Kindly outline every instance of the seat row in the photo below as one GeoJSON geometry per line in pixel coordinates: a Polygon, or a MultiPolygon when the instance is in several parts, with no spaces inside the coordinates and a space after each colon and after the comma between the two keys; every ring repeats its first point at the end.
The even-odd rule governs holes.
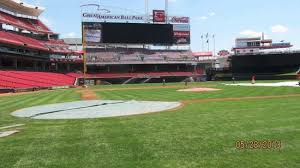
{"type": "Polygon", "coordinates": [[[0,88],[40,88],[58,86],[69,86],[74,85],[75,81],[75,79],[77,78],[66,75],[57,73],[39,72],[18,71],[0,71],[0,88]]]}

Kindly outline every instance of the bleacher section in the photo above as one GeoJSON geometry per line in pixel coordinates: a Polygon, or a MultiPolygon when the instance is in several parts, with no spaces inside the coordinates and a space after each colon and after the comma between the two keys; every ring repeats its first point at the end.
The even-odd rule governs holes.
{"type": "Polygon", "coordinates": [[[75,81],[75,78],[67,75],[57,73],[39,72],[18,71],[0,71],[0,88],[11,88],[15,89],[20,88],[45,88],[57,86],[70,86],[74,85],[75,81]]]}

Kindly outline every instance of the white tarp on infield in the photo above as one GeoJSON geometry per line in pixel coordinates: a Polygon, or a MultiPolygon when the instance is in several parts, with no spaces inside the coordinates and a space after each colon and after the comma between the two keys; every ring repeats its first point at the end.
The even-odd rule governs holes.
{"type": "Polygon", "coordinates": [[[64,103],[48,105],[39,106],[18,110],[12,113],[13,116],[26,118],[39,119],[85,119],[98,118],[115,117],[135,115],[142,114],[158,112],[164,111],[177,108],[181,106],[181,103],[177,102],[161,102],[139,101],[108,101],[96,100],[94,101],[81,101],[68,103],[64,103]]]}
{"type": "Polygon", "coordinates": [[[299,84],[299,82],[280,82],[278,83],[255,83],[257,84],[245,83],[231,84],[227,84],[225,85],[234,86],[253,86],[260,87],[258,86],[269,87],[300,87],[299,84]]]}
{"type": "Polygon", "coordinates": [[[0,138],[2,138],[10,136],[19,132],[20,131],[6,131],[4,132],[0,132],[0,138]]]}

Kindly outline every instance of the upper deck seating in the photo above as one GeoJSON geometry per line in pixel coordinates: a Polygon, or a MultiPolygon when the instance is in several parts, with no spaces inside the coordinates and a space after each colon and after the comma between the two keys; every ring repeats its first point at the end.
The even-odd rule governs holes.
{"type": "Polygon", "coordinates": [[[0,42],[25,47],[39,50],[48,51],[49,51],[49,48],[48,48],[40,41],[36,39],[25,36],[24,36],[10,32],[6,31],[0,31],[0,42]]]}
{"type": "Polygon", "coordinates": [[[23,18],[21,18],[5,13],[1,11],[0,12],[0,23],[2,23],[10,25],[23,29],[34,32],[39,33],[44,33],[53,34],[49,28],[39,20],[23,18]]]}

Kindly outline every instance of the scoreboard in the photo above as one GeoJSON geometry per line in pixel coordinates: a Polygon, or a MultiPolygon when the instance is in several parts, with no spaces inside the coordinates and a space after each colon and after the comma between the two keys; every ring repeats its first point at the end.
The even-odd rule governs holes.
{"type": "Polygon", "coordinates": [[[103,32],[103,43],[115,43],[136,44],[172,44],[173,42],[173,32],[172,25],[168,24],[144,24],[130,23],[126,24],[122,23],[106,23],[102,24],[103,28],[102,34],[103,32]]]}
{"type": "Polygon", "coordinates": [[[88,45],[107,44],[144,44],[167,45],[190,44],[190,25],[163,24],[147,23],[116,23],[94,22],[83,22],[84,34],[86,41],[88,45]]]}

